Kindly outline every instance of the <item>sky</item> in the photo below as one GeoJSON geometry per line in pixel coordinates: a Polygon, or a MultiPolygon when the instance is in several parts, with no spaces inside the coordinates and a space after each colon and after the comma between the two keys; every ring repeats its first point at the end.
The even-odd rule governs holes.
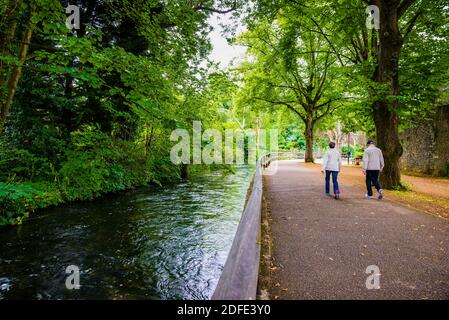
{"type": "MultiPolygon", "coordinates": [[[[245,51],[245,48],[241,46],[233,46],[229,45],[226,38],[222,35],[223,29],[220,25],[220,23],[228,25],[232,25],[231,14],[223,14],[225,15],[213,14],[209,19],[209,23],[214,29],[209,35],[211,42],[213,46],[213,49],[209,57],[213,61],[220,63],[220,65],[223,70],[227,68],[231,63],[234,59],[238,62],[243,60],[245,51]]],[[[244,27],[240,24],[237,29],[237,33],[244,32],[244,27]]]]}

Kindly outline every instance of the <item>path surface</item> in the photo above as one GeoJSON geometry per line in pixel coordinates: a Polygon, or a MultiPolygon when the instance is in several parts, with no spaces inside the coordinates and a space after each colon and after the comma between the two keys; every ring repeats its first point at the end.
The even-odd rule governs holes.
{"type": "Polygon", "coordinates": [[[410,184],[411,188],[413,191],[421,193],[439,197],[449,199],[449,179],[442,178],[424,177],[418,177],[414,176],[402,175],[402,180],[409,184],[410,184]]]}
{"type": "Polygon", "coordinates": [[[381,201],[365,199],[358,186],[342,184],[342,199],[338,201],[324,196],[322,176],[312,167],[297,161],[280,161],[277,166],[273,164],[265,174],[266,194],[272,218],[271,229],[273,244],[273,255],[275,269],[272,273],[272,287],[270,291],[272,298],[285,299],[449,299],[449,221],[395,204],[386,200],[381,201]],[[380,290],[368,290],[365,283],[368,276],[365,271],[369,265],[378,265],[380,272],[380,290]]]}

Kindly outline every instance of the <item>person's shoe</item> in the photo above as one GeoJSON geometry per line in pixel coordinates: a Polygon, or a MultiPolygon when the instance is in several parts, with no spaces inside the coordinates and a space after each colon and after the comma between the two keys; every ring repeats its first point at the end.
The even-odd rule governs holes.
{"type": "Polygon", "coordinates": [[[331,194],[329,193],[325,193],[325,196],[331,197],[331,194]]]}
{"type": "Polygon", "coordinates": [[[340,195],[338,193],[334,195],[334,197],[336,200],[340,199],[340,195]]]}
{"type": "Polygon", "coordinates": [[[378,192],[379,194],[378,195],[378,199],[381,200],[383,199],[383,191],[381,188],[378,192]]]}
{"type": "Polygon", "coordinates": [[[365,194],[365,198],[372,199],[374,199],[374,196],[370,196],[367,194],[365,194]]]}

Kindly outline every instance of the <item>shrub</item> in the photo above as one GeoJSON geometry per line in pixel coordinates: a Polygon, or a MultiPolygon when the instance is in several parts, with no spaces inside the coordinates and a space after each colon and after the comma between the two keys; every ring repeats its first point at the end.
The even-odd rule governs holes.
{"type": "MultiPolygon", "coordinates": [[[[351,146],[349,150],[351,151],[351,156],[354,157],[362,157],[364,153],[364,148],[360,146],[356,146],[352,145],[351,146]]],[[[347,145],[343,145],[341,148],[341,152],[345,154],[347,154],[348,150],[348,146],[347,145]]]]}
{"type": "Polygon", "coordinates": [[[71,135],[69,147],[60,159],[64,159],[57,165],[61,168],[57,171],[47,159],[37,157],[27,150],[6,150],[0,142],[0,178],[10,181],[0,184],[0,225],[15,224],[21,223],[33,210],[59,204],[65,201],[90,200],[103,194],[131,188],[152,182],[160,184],[164,181],[171,181],[179,178],[179,167],[170,162],[167,151],[167,157],[161,157],[160,153],[164,154],[164,150],[159,150],[146,154],[144,148],[132,142],[118,139],[113,139],[94,126],[85,126],[71,135]],[[29,182],[19,183],[26,180],[29,182]],[[35,181],[31,182],[34,177],[35,181]]]}
{"type": "Polygon", "coordinates": [[[59,204],[63,202],[61,194],[54,184],[46,183],[29,183],[13,184],[0,182],[0,226],[20,224],[28,217],[30,213],[37,209],[59,204]]]}
{"type": "Polygon", "coordinates": [[[105,163],[95,158],[95,156],[90,153],[85,152],[79,153],[70,152],[68,155],[68,161],[64,163],[60,171],[61,188],[65,198],[70,201],[77,200],[85,200],[93,198],[102,192],[107,191],[103,189],[104,180],[107,175],[107,167],[105,163]]]}
{"type": "Polygon", "coordinates": [[[14,149],[12,150],[0,150],[0,180],[8,180],[23,181],[32,180],[37,178],[42,179],[53,179],[56,173],[53,166],[48,159],[34,155],[27,150],[21,149],[14,149]]]}
{"type": "Polygon", "coordinates": [[[59,173],[61,181],[61,188],[67,200],[82,200],[93,199],[101,194],[130,188],[150,182],[154,177],[148,171],[149,164],[145,155],[134,143],[128,141],[118,140],[114,140],[105,134],[92,127],[87,127],[82,131],[78,131],[72,135],[73,149],[67,152],[67,160],[63,165],[59,173]]]}
{"type": "Polygon", "coordinates": [[[410,191],[411,189],[411,185],[403,181],[401,181],[398,185],[393,187],[392,189],[396,191],[402,191],[400,192],[410,191]]]}
{"type": "Polygon", "coordinates": [[[0,182],[0,226],[10,224],[21,224],[23,220],[28,216],[30,210],[32,210],[32,205],[30,204],[35,197],[43,194],[42,190],[38,190],[29,184],[12,185],[0,182]]]}

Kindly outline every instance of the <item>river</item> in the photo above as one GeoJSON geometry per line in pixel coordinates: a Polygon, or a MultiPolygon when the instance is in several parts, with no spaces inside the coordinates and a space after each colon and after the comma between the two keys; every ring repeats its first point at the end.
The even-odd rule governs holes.
{"type": "Polygon", "coordinates": [[[215,172],[194,176],[189,180],[165,187],[147,187],[102,197],[93,201],[75,203],[61,207],[44,210],[21,226],[0,230],[0,299],[209,299],[214,291],[231,246],[244,205],[247,190],[254,170],[243,166],[232,173],[215,172]],[[80,288],[69,290],[66,286],[66,268],[72,264],[80,269],[80,288]]]}

